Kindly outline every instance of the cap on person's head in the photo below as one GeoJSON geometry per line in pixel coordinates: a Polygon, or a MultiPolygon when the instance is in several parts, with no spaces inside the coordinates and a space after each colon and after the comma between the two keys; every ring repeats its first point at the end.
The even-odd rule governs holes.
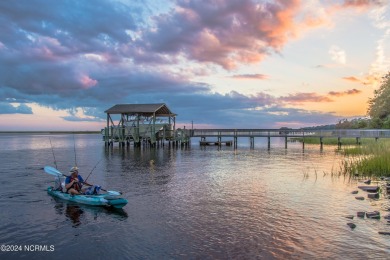
{"type": "Polygon", "coordinates": [[[70,169],[70,173],[78,173],[78,168],[79,167],[75,166],[70,169]]]}

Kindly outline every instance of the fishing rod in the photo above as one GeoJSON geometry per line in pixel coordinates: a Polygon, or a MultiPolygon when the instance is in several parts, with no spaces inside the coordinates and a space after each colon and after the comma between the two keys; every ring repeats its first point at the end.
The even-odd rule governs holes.
{"type": "Polygon", "coordinates": [[[55,165],[56,167],[57,170],[58,168],[55,156],[54,151],[51,140],[50,136],[49,139],[50,143],[53,156],[55,165]]]}
{"type": "Polygon", "coordinates": [[[74,132],[73,134],[74,148],[74,152],[75,164],[76,168],[77,167],[77,163],[76,152],[76,148],[75,143],[74,132]]]}
{"type": "Polygon", "coordinates": [[[94,170],[100,162],[101,162],[103,158],[98,161],[98,162],[93,168],[85,180],[85,182],[86,182],[94,170]]]}

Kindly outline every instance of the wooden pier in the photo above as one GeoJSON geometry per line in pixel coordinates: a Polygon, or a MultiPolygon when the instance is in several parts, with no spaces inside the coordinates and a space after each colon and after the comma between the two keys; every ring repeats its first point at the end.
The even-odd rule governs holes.
{"type": "Polygon", "coordinates": [[[284,138],[285,147],[287,150],[288,139],[293,138],[301,138],[303,147],[305,144],[305,138],[319,138],[320,147],[323,148],[323,140],[326,138],[337,138],[337,145],[341,147],[343,138],[356,138],[356,144],[360,144],[362,138],[373,138],[377,140],[380,138],[390,138],[390,130],[376,129],[346,129],[322,130],[320,129],[316,130],[294,129],[192,129],[185,133],[192,137],[197,137],[201,138],[201,142],[205,143],[209,142],[210,143],[223,144],[222,138],[233,138],[233,144],[234,148],[237,148],[238,138],[244,137],[249,138],[250,147],[253,148],[255,138],[267,138],[268,148],[271,148],[271,138],[284,138]],[[216,138],[218,141],[208,141],[207,138],[216,138]]]}
{"type": "Polygon", "coordinates": [[[319,142],[322,150],[324,138],[337,138],[337,144],[341,147],[343,138],[356,138],[356,144],[360,144],[362,138],[373,138],[377,140],[380,138],[390,138],[390,130],[376,129],[340,129],[326,130],[318,129],[314,130],[298,129],[198,129],[185,129],[176,128],[176,115],[163,103],[158,104],[118,104],[105,111],[107,114],[107,126],[102,130],[103,140],[107,146],[112,146],[116,141],[121,146],[129,146],[131,142],[136,146],[146,145],[149,146],[164,146],[165,142],[173,146],[186,145],[190,143],[192,138],[200,138],[200,145],[224,145],[237,147],[238,139],[244,137],[249,138],[250,147],[254,148],[255,142],[255,138],[267,138],[268,147],[270,150],[272,138],[284,138],[285,147],[287,150],[288,140],[292,138],[300,138],[304,148],[305,142],[305,138],[319,138],[319,142]]]}

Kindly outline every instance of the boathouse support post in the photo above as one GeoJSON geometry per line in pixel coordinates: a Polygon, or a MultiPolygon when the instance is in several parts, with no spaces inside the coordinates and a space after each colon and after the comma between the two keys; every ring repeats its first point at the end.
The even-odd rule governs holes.
{"type": "Polygon", "coordinates": [[[122,112],[121,117],[121,122],[120,127],[121,125],[120,134],[120,141],[123,148],[125,145],[125,123],[124,125],[125,120],[125,116],[122,112]]]}
{"type": "Polygon", "coordinates": [[[268,150],[270,150],[271,142],[270,132],[268,130],[268,150]]]}
{"type": "Polygon", "coordinates": [[[176,120],[175,119],[177,118],[173,117],[173,129],[175,140],[176,138],[176,120]]]}
{"type": "Polygon", "coordinates": [[[107,112],[107,119],[105,133],[105,145],[108,146],[109,144],[109,115],[107,112]]]}
{"type": "Polygon", "coordinates": [[[151,143],[153,147],[156,143],[156,141],[157,137],[156,139],[155,127],[156,115],[157,114],[153,113],[152,125],[151,134],[151,143]]]}
{"type": "Polygon", "coordinates": [[[136,123],[137,129],[136,127],[135,135],[136,135],[134,139],[134,146],[140,147],[141,146],[140,133],[139,135],[140,120],[140,116],[138,113],[136,117],[137,121],[137,125],[136,123]]]}

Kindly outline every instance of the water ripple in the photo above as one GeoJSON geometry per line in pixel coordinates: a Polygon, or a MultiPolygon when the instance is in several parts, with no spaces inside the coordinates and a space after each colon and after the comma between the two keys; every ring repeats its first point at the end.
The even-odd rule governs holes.
{"type": "MultiPolygon", "coordinates": [[[[118,149],[106,150],[100,141],[100,136],[90,135],[75,135],[78,161],[84,177],[100,159],[104,158],[89,179],[93,183],[97,183],[108,189],[122,191],[124,196],[129,202],[122,211],[117,211],[68,203],[51,197],[46,193],[46,188],[53,183],[53,177],[42,172],[43,165],[51,165],[52,151],[49,144],[43,143],[48,137],[23,137],[23,141],[29,144],[24,148],[15,136],[3,138],[5,150],[0,151],[0,156],[4,162],[0,176],[0,208],[0,242],[4,244],[46,244],[55,246],[55,256],[65,255],[69,258],[170,259],[358,259],[366,258],[388,259],[390,244],[388,237],[379,235],[378,230],[389,231],[390,229],[385,220],[358,219],[346,220],[345,215],[355,215],[358,210],[370,211],[377,210],[384,214],[389,204],[386,199],[357,201],[351,193],[359,183],[332,177],[325,173],[335,168],[340,157],[331,149],[320,151],[318,147],[307,145],[303,153],[300,143],[290,144],[288,149],[274,145],[269,151],[264,143],[256,144],[256,148],[242,147],[235,151],[230,147],[210,147],[204,148],[194,145],[189,149],[174,149],[165,147],[157,149],[118,149]],[[351,221],[358,226],[352,230],[345,224],[351,221]]],[[[73,137],[68,135],[58,135],[53,143],[59,168],[65,173],[74,162],[73,137]]],[[[19,255],[26,258],[49,259],[54,255],[41,253],[19,255]]]]}

